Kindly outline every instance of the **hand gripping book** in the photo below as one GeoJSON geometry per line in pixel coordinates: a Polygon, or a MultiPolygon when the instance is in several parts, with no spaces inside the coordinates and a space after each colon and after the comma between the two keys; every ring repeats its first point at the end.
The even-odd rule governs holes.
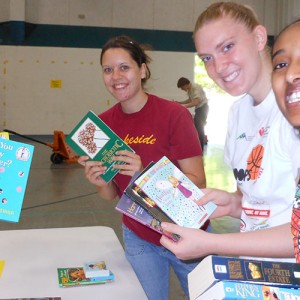
{"type": "Polygon", "coordinates": [[[193,271],[188,274],[188,278],[189,292],[191,299],[195,299],[209,289],[219,281],[235,281],[259,284],[264,284],[289,288],[300,288],[300,264],[290,262],[276,261],[259,260],[243,258],[209,255],[202,260],[193,271]]]}
{"type": "Polygon", "coordinates": [[[19,220],[24,198],[28,179],[33,155],[34,150],[34,146],[22,142],[18,142],[2,138],[0,138],[0,220],[14,222],[18,222],[19,220]]]}
{"type": "Polygon", "coordinates": [[[156,206],[175,223],[181,226],[191,228],[200,228],[207,220],[211,214],[216,208],[216,206],[212,201],[200,207],[195,201],[199,199],[204,195],[202,191],[179,169],[166,157],[164,156],[156,163],[134,181],[134,189],[140,193],[143,193],[144,197],[151,199],[154,203],[152,206],[156,206]]]}
{"type": "Polygon", "coordinates": [[[107,167],[107,172],[101,176],[108,183],[118,172],[118,170],[113,168],[115,162],[112,161],[113,156],[115,156],[116,151],[123,150],[134,152],[132,148],[129,146],[115,133],[93,112],[89,111],[75,127],[67,137],[66,140],[67,144],[72,148],[74,152],[81,156],[89,156],[90,160],[98,161],[102,161],[103,165],[107,167]]]}
{"type": "MultiPolygon", "coordinates": [[[[132,218],[142,224],[163,235],[169,238],[174,241],[178,241],[179,237],[178,235],[174,234],[164,231],[161,227],[161,222],[164,221],[172,222],[172,220],[167,217],[165,219],[161,214],[157,213],[154,215],[147,205],[141,199],[141,206],[139,201],[136,201],[136,197],[131,197],[125,192],[120,199],[116,207],[116,210],[132,218]]],[[[128,189],[139,174],[137,172],[132,178],[129,184],[128,189]]],[[[152,162],[144,169],[143,173],[154,164],[152,162]]]]}
{"type": "Polygon", "coordinates": [[[291,288],[286,288],[277,286],[273,286],[263,285],[251,283],[242,282],[226,281],[221,281],[216,283],[213,287],[209,289],[203,294],[196,298],[189,298],[192,300],[250,300],[300,300],[300,290],[291,288]]]}

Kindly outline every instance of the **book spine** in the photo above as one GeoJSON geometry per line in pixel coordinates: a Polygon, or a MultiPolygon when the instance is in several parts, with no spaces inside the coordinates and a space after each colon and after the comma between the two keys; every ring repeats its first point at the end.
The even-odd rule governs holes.
{"type": "Polygon", "coordinates": [[[246,259],[229,257],[212,256],[212,266],[214,275],[217,280],[227,280],[265,283],[290,287],[300,287],[300,264],[277,261],[267,261],[246,259]]]}

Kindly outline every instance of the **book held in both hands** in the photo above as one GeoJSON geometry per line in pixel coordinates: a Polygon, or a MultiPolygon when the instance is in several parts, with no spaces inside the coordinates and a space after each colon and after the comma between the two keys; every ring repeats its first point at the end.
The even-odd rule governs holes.
{"type": "Polygon", "coordinates": [[[19,220],[24,198],[34,150],[34,146],[32,145],[14,141],[8,139],[0,138],[0,220],[14,222],[18,222],[19,220]]]}
{"type": "Polygon", "coordinates": [[[188,274],[188,278],[189,292],[191,299],[196,299],[205,292],[212,288],[216,284],[221,281],[242,282],[273,286],[279,286],[283,288],[300,288],[300,264],[290,262],[276,261],[259,260],[243,258],[209,255],[200,262],[193,271],[188,274]]]}
{"type": "Polygon", "coordinates": [[[118,169],[114,169],[113,167],[115,163],[112,159],[115,155],[116,151],[123,150],[134,152],[132,148],[129,146],[115,133],[93,112],[89,111],[75,127],[67,137],[66,140],[67,144],[72,148],[74,152],[81,156],[89,156],[90,160],[101,161],[107,168],[106,173],[100,176],[108,183],[118,173],[118,169]]]}

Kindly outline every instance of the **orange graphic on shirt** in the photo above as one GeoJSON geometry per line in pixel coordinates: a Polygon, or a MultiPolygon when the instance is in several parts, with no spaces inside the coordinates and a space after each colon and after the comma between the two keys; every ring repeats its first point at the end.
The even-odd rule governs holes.
{"type": "Polygon", "coordinates": [[[261,173],[261,165],[264,153],[264,147],[261,145],[257,145],[257,146],[253,148],[248,158],[247,163],[247,171],[249,172],[250,180],[254,180],[258,179],[258,178],[261,173]]]}

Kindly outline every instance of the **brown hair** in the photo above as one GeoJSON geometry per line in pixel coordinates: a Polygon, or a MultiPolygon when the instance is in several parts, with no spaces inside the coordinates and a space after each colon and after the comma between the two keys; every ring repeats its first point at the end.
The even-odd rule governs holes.
{"type": "Polygon", "coordinates": [[[180,77],[182,78],[179,78],[177,83],[177,87],[180,88],[190,83],[190,80],[184,77],[180,77]]]}
{"type": "Polygon", "coordinates": [[[255,12],[251,7],[233,2],[218,2],[209,6],[205,11],[201,13],[196,22],[194,30],[193,36],[195,36],[196,32],[205,24],[211,21],[216,20],[224,16],[228,16],[240,23],[243,23],[251,32],[258,25],[260,25],[259,21],[255,12]]]}
{"type": "Polygon", "coordinates": [[[114,37],[113,37],[106,42],[102,49],[100,57],[100,63],[102,66],[102,60],[104,53],[108,50],[112,48],[119,48],[123,49],[127,51],[131,57],[137,64],[140,68],[144,63],[146,66],[146,74],[145,78],[141,79],[143,85],[151,76],[151,72],[148,66],[151,60],[149,56],[145,53],[146,48],[150,50],[150,47],[145,45],[143,46],[139,44],[134,40],[130,37],[125,35],[114,37]]]}

